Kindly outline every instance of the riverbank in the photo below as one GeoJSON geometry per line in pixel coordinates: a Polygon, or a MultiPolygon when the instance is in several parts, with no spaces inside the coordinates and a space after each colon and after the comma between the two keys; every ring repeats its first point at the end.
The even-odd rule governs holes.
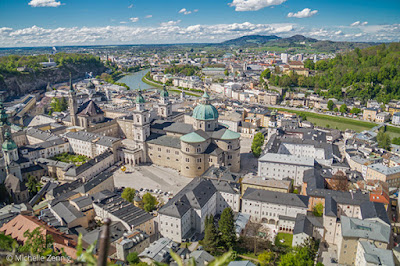
{"type": "Polygon", "coordinates": [[[160,84],[149,80],[145,77],[147,76],[143,76],[141,80],[143,80],[141,81],[151,86],[158,87],[158,88],[162,88],[164,86],[160,84]]]}
{"type": "MultiPolygon", "coordinates": [[[[142,79],[143,82],[151,86],[154,86],[159,88],[163,88],[163,85],[154,82],[147,79],[146,76],[143,76],[142,79]]],[[[200,97],[200,95],[193,93],[184,91],[185,94],[189,96],[200,97]]],[[[181,90],[175,89],[168,89],[168,91],[179,93],[181,93],[181,90]]]]}
{"type": "MultiPolygon", "coordinates": [[[[270,108],[273,109],[294,113],[298,115],[306,115],[306,120],[312,123],[316,126],[327,127],[344,131],[347,129],[350,129],[359,132],[366,130],[369,130],[374,127],[378,125],[377,123],[362,121],[354,119],[342,117],[326,115],[300,110],[299,111],[290,109],[280,108],[270,108]]],[[[388,132],[391,138],[400,137],[400,128],[388,125],[386,128],[386,132],[388,132]]]]}

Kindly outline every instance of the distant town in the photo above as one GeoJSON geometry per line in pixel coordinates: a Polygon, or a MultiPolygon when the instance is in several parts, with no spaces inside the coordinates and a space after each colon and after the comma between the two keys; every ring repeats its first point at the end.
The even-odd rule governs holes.
{"type": "MultiPolygon", "coordinates": [[[[84,47],[61,52],[55,47],[46,52],[41,49],[31,55],[5,55],[0,58],[0,134],[2,152],[0,156],[0,258],[4,264],[19,263],[18,254],[37,256],[53,255],[61,263],[137,265],[400,265],[399,209],[400,165],[400,108],[398,55],[400,51],[399,42],[330,52],[269,51],[246,46],[242,47],[229,43],[225,48],[196,46],[131,48],[84,47]]],[[[310,39],[297,36],[294,40],[297,46],[310,47],[310,39]]],[[[42,259],[38,263],[50,262],[42,259]]]]}

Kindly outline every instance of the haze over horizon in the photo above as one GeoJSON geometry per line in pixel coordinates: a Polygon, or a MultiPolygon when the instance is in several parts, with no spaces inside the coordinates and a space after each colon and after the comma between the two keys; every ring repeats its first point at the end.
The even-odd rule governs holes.
{"type": "Polygon", "coordinates": [[[321,40],[369,42],[387,42],[400,41],[400,2],[393,0],[366,3],[362,1],[331,0],[323,2],[314,0],[306,1],[282,0],[229,0],[217,1],[205,0],[201,1],[165,0],[142,1],[122,0],[117,1],[105,0],[96,1],[92,0],[81,1],[75,0],[23,0],[19,1],[0,1],[0,47],[21,47],[87,45],[155,44],[194,43],[216,43],[246,35],[276,35],[280,37],[288,37],[298,34],[321,40]]]}

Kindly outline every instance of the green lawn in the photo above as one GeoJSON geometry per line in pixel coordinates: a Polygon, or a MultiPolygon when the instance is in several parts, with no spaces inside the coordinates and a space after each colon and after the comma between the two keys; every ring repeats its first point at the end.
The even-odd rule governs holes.
{"type": "Polygon", "coordinates": [[[330,128],[336,128],[343,131],[347,129],[352,129],[358,132],[360,132],[364,130],[368,130],[376,126],[378,124],[370,122],[361,121],[343,117],[333,116],[304,111],[298,110],[300,111],[282,108],[275,108],[280,111],[285,111],[298,114],[303,114],[307,117],[307,121],[309,121],[319,126],[326,127],[328,124],[330,128]]]}
{"type": "Polygon", "coordinates": [[[278,233],[275,239],[275,245],[278,246],[284,246],[291,247],[292,245],[293,236],[292,234],[284,233],[278,233]],[[282,244],[280,241],[282,238],[284,241],[282,244]]]}
{"type": "Polygon", "coordinates": [[[91,159],[87,157],[82,155],[78,155],[67,153],[62,153],[50,158],[50,159],[67,163],[73,163],[76,165],[81,165],[91,159]]]}

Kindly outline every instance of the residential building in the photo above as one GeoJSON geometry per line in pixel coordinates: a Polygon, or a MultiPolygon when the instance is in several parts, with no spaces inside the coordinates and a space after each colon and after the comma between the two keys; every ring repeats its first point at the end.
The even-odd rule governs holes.
{"type": "Polygon", "coordinates": [[[364,108],[363,115],[363,120],[375,122],[376,121],[376,117],[379,111],[379,109],[377,108],[366,108],[365,110],[364,108]]]}
{"type": "Polygon", "coordinates": [[[113,221],[118,221],[122,223],[128,231],[140,230],[143,231],[151,237],[155,236],[157,233],[154,221],[154,217],[150,214],[139,208],[134,206],[134,204],[126,201],[116,194],[107,190],[102,191],[97,193],[92,196],[94,198],[93,207],[97,217],[102,219],[109,218],[113,221]]]}
{"type": "Polygon", "coordinates": [[[239,212],[240,206],[240,201],[239,184],[221,180],[199,178],[195,178],[161,208],[158,213],[159,228],[161,235],[169,238],[176,242],[181,242],[186,239],[190,239],[195,234],[201,234],[204,230],[204,224],[205,218],[209,215],[221,214],[224,209],[229,207],[235,212],[239,212]]]}
{"type": "Polygon", "coordinates": [[[250,188],[248,188],[242,197],[241,208],[242,213],[250,215],[252,220],[256,222],[267,223],[276,227],[277,229],[288,232],[292,232],[295,224],[295,219],[298,214],[305,214],[307,213],[309,197],[290,193],[284,193],[273,191],[250,188]]]}
{"type": "Polygon", "coordinates": [[[150,244],[150,237],[144,232],[138,230],[134,230],[136,231],[129,233],[125,233],[124,236],[115,242],[116,250],[116,254],[118,259],[126,262],[128,254],[135,252],[139,254],[143,252],[150,244]]]}
{"type": "Polygon", "coordinates": [[[358,241],[357,254],[356,252],[355,266],[372,266],[377,265],[394,266],[395,264],[393,254],[391,250],[384,249],[376,247],[376,245],[367,241],[358,241]]]}
{"type": "Polygon", "coordinates": [[[355,218],[350,218],[342,215],[341,220],[341,232],[340,232],[337,244],[338,250],[338,264],[344,264],[351,265],[355,264],[358,245],[358,241],[366,241],[374,245],[378,248],[383,249],[387,249],[390,242],[391,229],[390,225],[377,220],[362,220],[355,218]]]}

